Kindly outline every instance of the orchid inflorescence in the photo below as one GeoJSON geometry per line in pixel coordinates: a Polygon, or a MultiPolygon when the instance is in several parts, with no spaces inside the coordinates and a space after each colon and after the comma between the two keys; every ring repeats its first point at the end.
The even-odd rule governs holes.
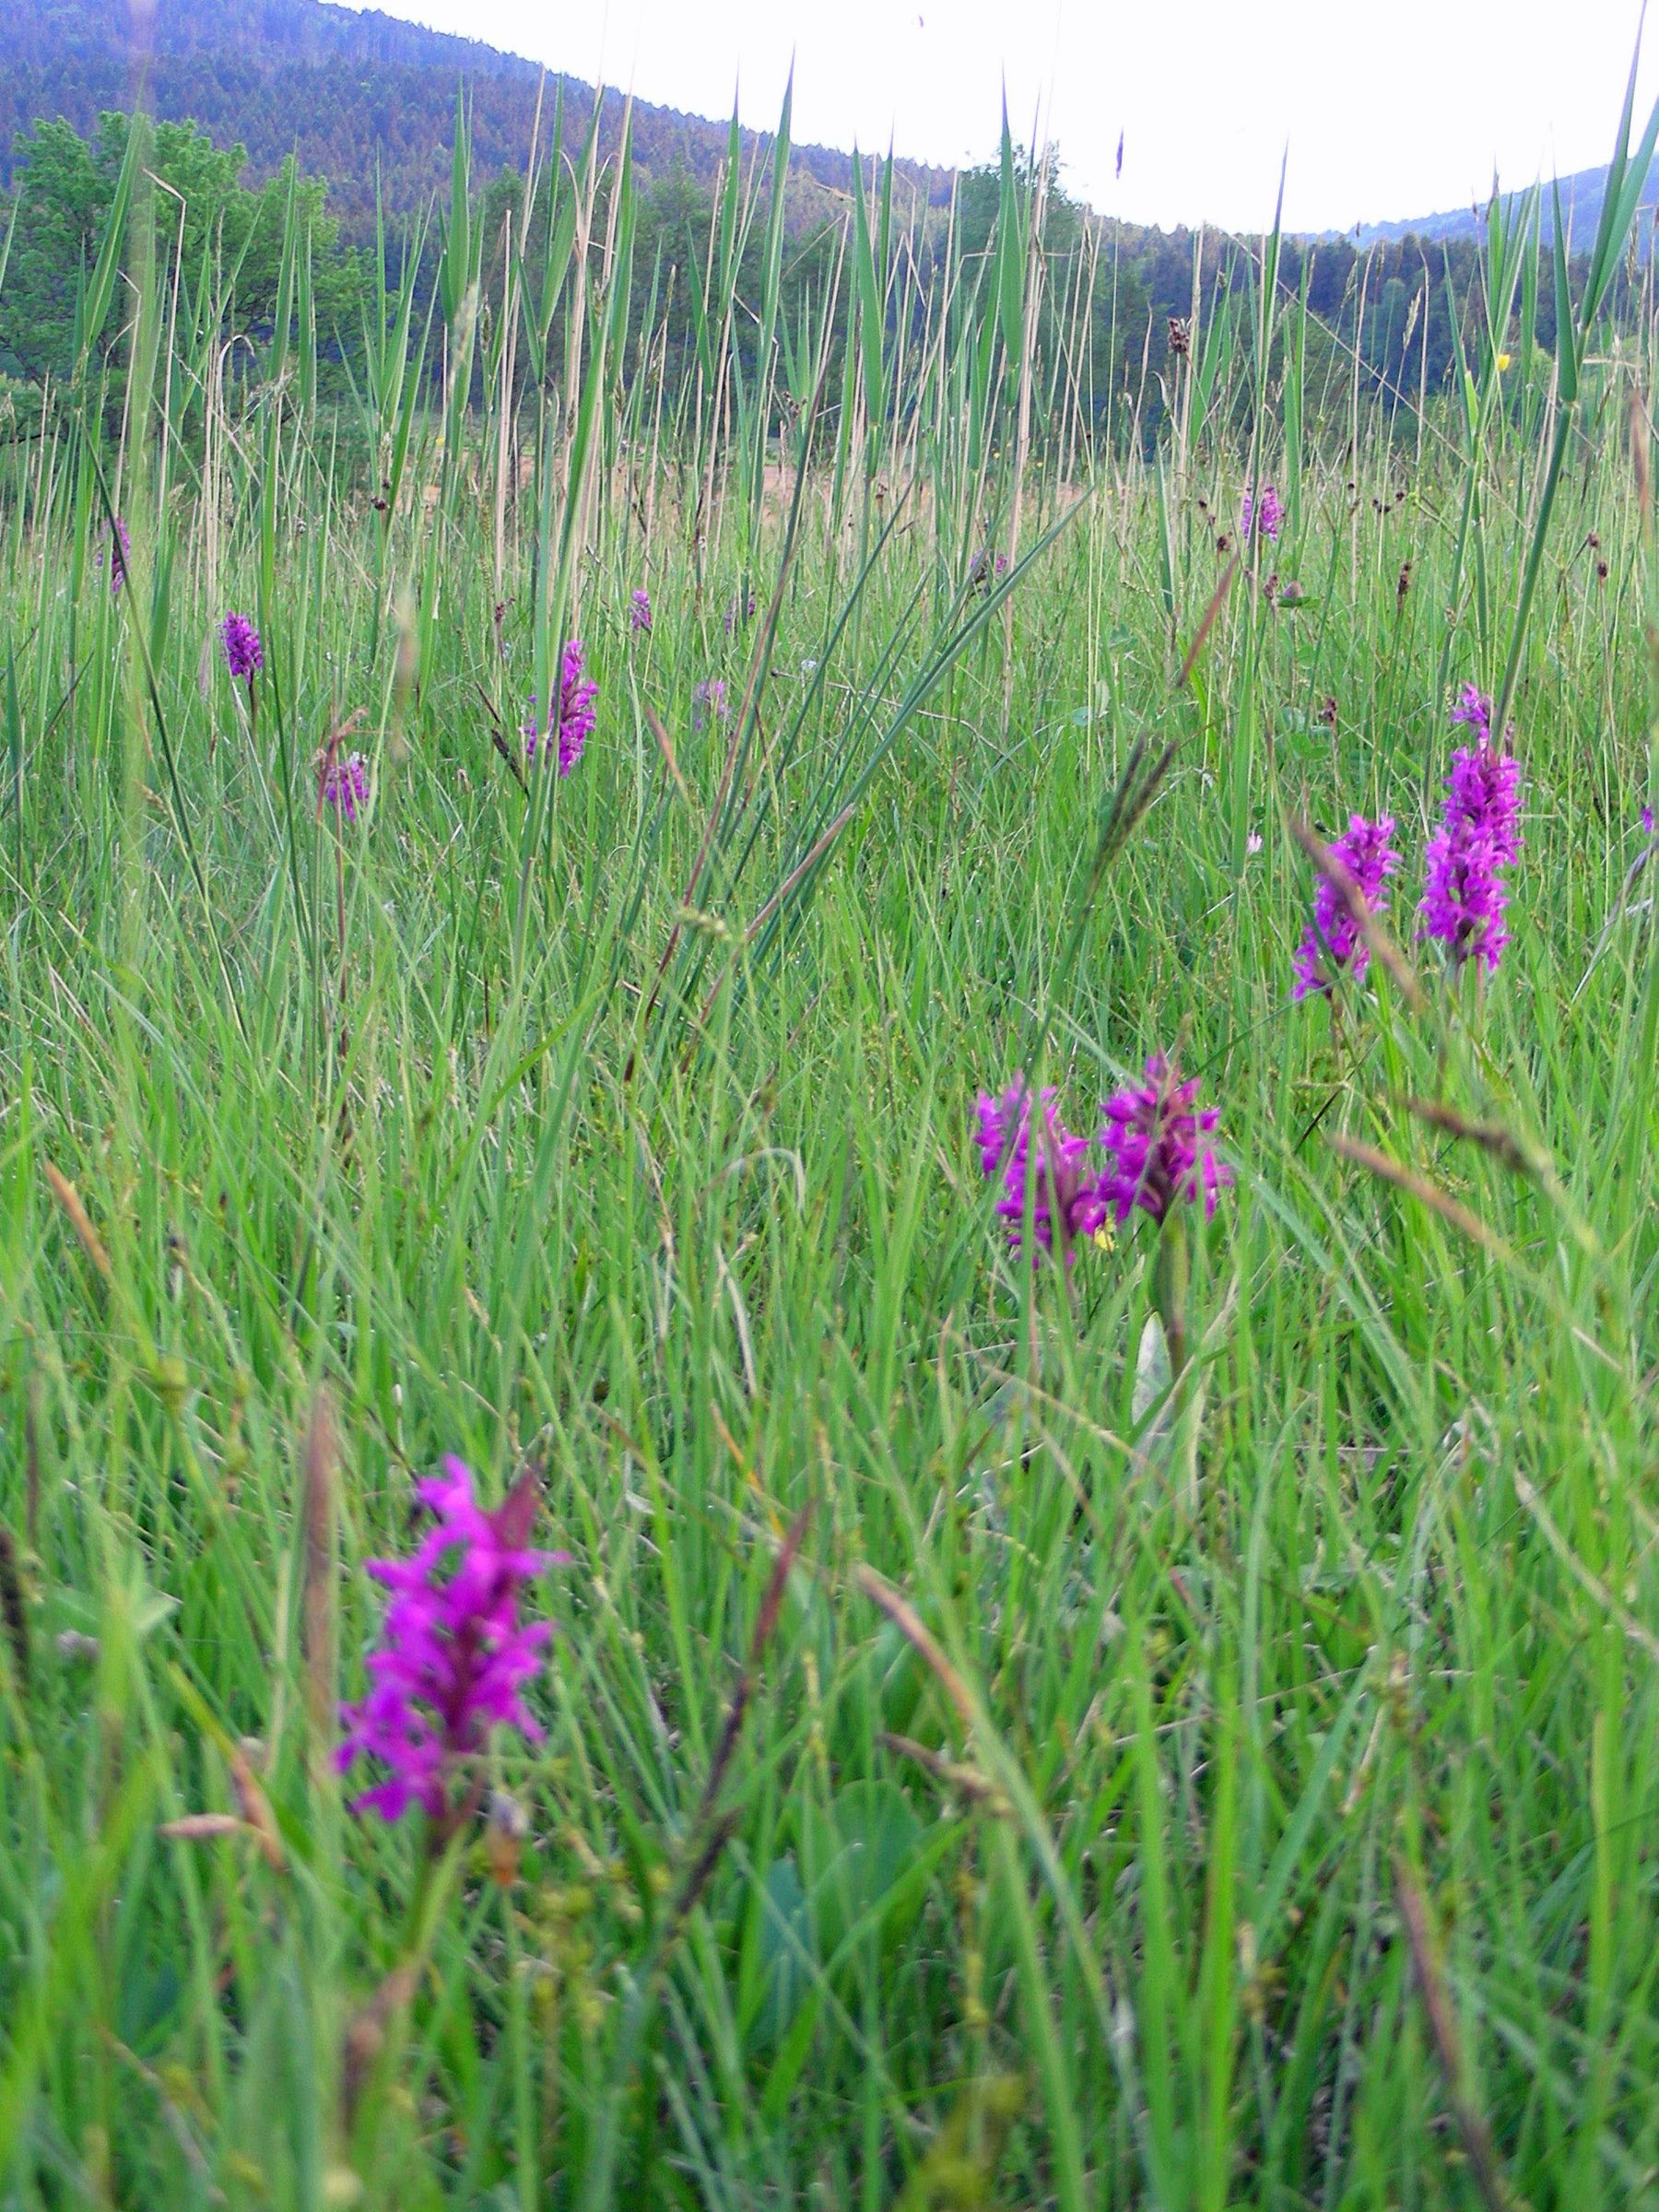
{"type": "Polygon", "coordinates": [[[1018,1081],[998,1094],[981,1093],[976,1104],[976,1138],[983,1177],[1002,1184],[995,1210],[1009,1225],[1010,1250],[1022,1249],[1029,1212],[1033,1262],[1041,1252],[1060,1256],[1068,1266],[1081,1244],[1114,1219],[1125,1224],[1138,1209],[1160,1225],[1177,1205],[1197,1202],[1213,1218],[1219,1192],[1232,1180],[1230,1168],[1218,1159],[1209,1140],[1218,1120],[1218,1109],[1197,1106],[1198,1081],[1182,1080],[1172,1060],[1159,1053],[1146,1062],[1145,1081],[1122,1087],[1105,1101],[1097,1133],[1090,1138],[1071,1132],[1060,1117],[1052,1086],[1033,1098],[1029,1085],[1018,1081]]]}
{"type": "MultiPolygon", "coordinates": [[[[1465,683],[1451,713],[1452,724],[1469,733],[1472,742],[1456,749],[1446,781],[1441,824],[1427,849],[1418,937],[1442,943],[1455,970],[1474,959],[1488,971],[1496,971],[1508,941],[1509,873],[1520,857],[1521,764],[1491,735],[1492,702],[1477,686],[1465,683]]],[[[1391,815],[1373,820],[1358,812],[1327,849],[1331,865],[1315,888],[1312,914],[1295,955],[1294,999],[1330,994],[1344,973],[1360,982],[1369,969],[1371,951],[1365,918],[1385,911],[1387,880],[1401,867],[1401,856],[1391,842],[1396,826],[1391,815]]]]}
{"type": "Polygon", "coordinates": [[[379,1647],[367,1659],[371,1686],[362,1699],[341,1709],[346,1734],[335,1756],[341,1773],[366,1760],[385,1772],[353,1799],[354,1809],[395,1822],[415,1804],[441,1827],[453,1821],[482,1788],[480,1763],[495,1728],[508,1727],[535,1742],[544,1732],[524,1702],[524,1691],[541,1669],[554,1630],[547,1620],[521,1622],[518,1608],[524,1587],[564,1556],[527,1547],[539,1495],[535,1475],[524,1476],[494,1512],[477,1504],[470,1468],[453,1453],[444,1460],[441,1476],[417,1484],[415,1494],[434,1518],[410,1558],[371,1559],[367,1571],[391,1593],[379,1647]]]}

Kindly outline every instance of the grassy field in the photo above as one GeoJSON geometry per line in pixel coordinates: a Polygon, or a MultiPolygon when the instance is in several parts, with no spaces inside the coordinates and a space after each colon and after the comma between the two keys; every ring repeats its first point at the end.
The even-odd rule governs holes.
{"type": "Polygon", "coordinates": [[[1647,441],[1659,333],[1643,279],[1604,313],[1625,242],[1618,175],[1594,254],[1557,266],[1528,208],[1495,233],[1461,390],[1375,392],[1277,288],[1271,237],[1231,298],[1204,299],[1155,429],[1071,375],[1064,335],[1111,267],[1048,268],[1026,174],[1008,158],[994,253],[920,276],[877,193],[853,211],[840,290],[800,329],[724,286],[747,233],[773,273],[788,249],[779,202],[735,177],[703,273],[698,358],[672,370],[624,315],[629,183],[570,156],[546,254],[509,239],[509,313],[482,319],[462,145],[435,307],[392,284],[345,405],[324,405],[299,237],[287,324],[226,352],[230,274],[163,281],[135,154],[84,323],[125,287],[128,338],[71,390],[18,403],[0,474],[5,1031],[0,1102],[0,2206],[163,2207],[1359,2207],[1659,2204],[1659,1430],[1658,962],[1642,809],[1659,798],[1648,642],[1659,606],[1647,441]],[[364,1563],[420,1541],[415,1485],[453,1452],[492,1504],[532,1470],[543,1546],[524,1611],[558,1628],[527,1698],[544,1735],[500,1728],[440,1820],[359,1810],[333,1754],[385,1609],[364,1563]],[[1230,1181],[1216,1206],[1112,1222],[1064,1265],[1013,1250],[975,1149],[978,1092],[1051,1083],[1077,1131],[1159,1051],[1197,1079],[1230,1181]],[[1417,910],[1466,682],[1488,692],[1524,772],[1509,946],[1495,973],[1418,940],[1417,910]],[[1296,830],[1331,837],[1354,811],[1394,816],[1402,862],[1369,972],[1296,1002],[1293,960],[1321,877],[1296,830]],[[572,634],[598,687],[594,734],[563,779],[519,735],[572,634]],[[235,610],[257,624],[264,666],[233,683],[218,627],[235,610]],[[1286,505],[1278,540],[1239,534],[1241,495],[1271,478],[1286,505]],[[1559,286],[1554,352],[1520,335],[1559,286]],[[361,804],[320,797],[360,753],[361,804]]]}

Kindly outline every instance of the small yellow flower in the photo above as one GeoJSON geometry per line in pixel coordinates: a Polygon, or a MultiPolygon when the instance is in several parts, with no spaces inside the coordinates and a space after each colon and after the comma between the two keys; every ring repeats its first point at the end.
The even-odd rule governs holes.
{"type": "Polygon", "coordinates": [[[1095,1247],[1102,1253],[1111,1253],[1116,1249],[1116,1235],[1109,1223],[1102,1223],[1093,1233],[1092,1241],[1095,1247]]]}
{"type": "Polygon", "coordinates": [[[1498,371],[1500,374],[1507,371],[1512,364],[1512,357],[1508,352],[1500,351],[1496,355],[1496,364],[1498,371]]]}

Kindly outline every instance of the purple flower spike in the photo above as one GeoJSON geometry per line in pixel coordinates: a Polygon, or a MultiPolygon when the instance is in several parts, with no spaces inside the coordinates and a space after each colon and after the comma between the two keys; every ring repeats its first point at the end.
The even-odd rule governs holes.
{"type": "Polygon", "coordinates": [[[757,611],[757,598],[751,591],[745,597],[734,597],[724,617],[724,627],[726,636],[732,636],[736,629],[753,619],[757,611]]]}
{"type": "Polygon", "coordinates": [[[693,690],[691,721],[693,731],[701,732],[712,723],[723,724],[729,721],[731,712],[725,683],[718,677],[698,682],[693,690]]]}
{"type": "Polygon", "coordinates": [[[633,591],[630,599],[630,628],[634,633],[650,634],[653,625],[652,606],[649,594],[643,587],[633,591]]]}
{"type": "Polygon", "coordinates": [[[1447,781],[1441,828],[1429,844],[1419,935],[1442,941],[1459,969],[1469,957],[1478,958],[1490,972],[1497,970],[1509,936],[1505,917],[1511,893],[1504,872],[1518,861],[1521,843],[1518,826],[1521,774],[1519,761],[1493,747],[1490,737],[1490,702],[1472,686],[1465,686],[1452,720],[1476,734],[1476,745],[1456,751],[1447,781]]]}
{"type": "Polygon", "coordinates": [[[1160,1224],[1176,1200],[1203,1201],[1206,1218],[1213,1216],[1219,1190],[1232,1182],[1231,1169],[1217,1159],[1206,1139],[1219,1117],[1216,1108],[1194,1109],[1198,1088],[1196,1078],[1180,1083],[1175,1067],[1159,1053],[1147,1062],[1145,1084],[1121,1089],[1106,1103],[1100,1140],[1112,1163],[1101,1182],[1101,1195],[1124,1223],[1137,1206],[1160,1224]]]}
{"type": "Polygon", "coordinates": [[[558,748],[559,774],[568,776],[580,759],[586,741],[597,724],[594,704],[598,691],[597,682],[584,676],[584,653],[582,641],[574,640],[566,644],[563,659],[558,748]]]}
{"type": "Polygon", "coordinates": [[[222,651],[228,670],[234,681],[251,680],[263,667],[263,646],[256,628],[251,618],[233,612],[226,616],[221,626],[222,651]]]}
{"type": "Polygon", "coordinates": [[[1283,504],[1274,485],[1270,482],[1260,486],[1259,494],[1245,493],[1241,509],[1240,535],[1247,545],[1256,526],[1268,540],[1277,543],[1282,527],[1284,512],[1283,504]]]}
{"type": "Polygon", "coordinates": [[[362,753],[355,751],[335,759],[324,770],[321,786],[321,803],[333,807],[346,821],[355,823],[367,797],[367,765],[362,753]]]}
{"type": "MultiPolygon", "coordinates": [[[[987,1181],[997,1174],[1018,1138],[1026,1112],[1027,1088],[1022,1082],[1007,1086],[1000,1094],[980,1093],[976,1102],[976,1140],[981,1155],[982,1171],[987,1181]]],[[[1045,1110],[1056,1094],[1051,1086],[1041,1095],[1045,1110]]]]}
{"type": "MultiPolygon", "coordinates": [[[[1335,884],[1322,877],[1315,889],[1312,916],[1296,955],[1293,996],[1297,1001],[1314,994],[1330,994],[1337,975],[1346,968],[1357,981],[1362,980],[1370,964],[1370,946],[1335,884]]],[[[1394,830],[1394,818],[1384,816],[1375,822],[1355,813],[1347,833],[1332,841],[1329,851],[1347,872],[1370,913],[1380,913],[1386,906],[1385,880],[1398,870],[1402,857],[1388,842],[1394,830]]]]}
{"type": "MultiPolygon", "coordinates": [[[[584,647],[580,640],[571,640],[563,651],[557,748],[558,774],[567,778],[580,759],[587,739],[596,725],[594,706],[599,686],[584,675],[584,647]]],[[[527,759],[534,763],[542,734],[537,718],[538,697],[531,694],[529,717],[523,726],[527,759]]]]}
{"type": "Polygon", "coordinates": [[[554,1630],[546,1621],[519,1624],[518,1608],[522,1587],[563,1556],[524,1548],[537,1507],[535,1478],[526,1474],[494,1512],[477,1507],[467,1465],[451,1454],[441,1477],[418,1483],[416,1494],[435,1516],[434,1524],[408,1560],[371,1559],[367,1571],[390,1591],[381,1646],[367,1660],[371,1686],[362,1700],[341,1708],[346,1735],[335,1756],[340,1772],[365,1758],[385,1767],[387,1775],[354,1799],[354,1809],[396,1822],[413,1802],[440,1822],[454,1818],[467,1803],[453,1796],[453,1784],[485,1749],[492,1728],[506,1725],[536,1741],[543,1732],[523,1701],[523,1688],[539,1671],[554,1630]]]}
{"type": "Polygon", "coordinates": [[[994,1210],[1009,1225],[1008,1248],[1018,1253],[1022,1246],[1029,1198],[1034,1265],[1040,1253],[1059,1253],[1067,1266],[1073,1263],[1077,1244],[1105,1224],[1108,1205],[1098,1172],[1090,1172],[1091,1142],[1068,1131],[1055,1111],[1053,1088],[1041,1091],[1034,1118],[1029,1086],[1016,1082],[998,1096],[982,1092],[976,1103],[976,1140],[985,1179],[1000,1179],[1003,1187],[994,1210]]]}
{"type": "Polygon", "coordinates": [[[1462,688],[1458,702],[1452,711],[1450,719],[1453,726],[1466,726],[1477,747],[1489,743],[1492,700],[1473,683],[1465,683],[1462,688]]]}
{"type": "Polygon", "coordinates": [[[112,595],[119,595],[128,579],[128,563],[130,553],[130,536],[124,521],[119,517],[114,517],[109,549],[110,587],[112,595]]]}

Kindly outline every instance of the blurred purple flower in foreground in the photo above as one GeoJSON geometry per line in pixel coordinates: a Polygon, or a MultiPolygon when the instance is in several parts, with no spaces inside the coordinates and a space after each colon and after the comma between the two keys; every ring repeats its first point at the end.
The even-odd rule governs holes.
{"type": "Polygon", "coordinates": [[[1448,776],[1441,828],[1429,844],[1419,935],[1442,941],[1458,967],[1473,956],[1495,971],[1509,938],[1505,917],[1511,893],[1504,873],[1519,857],[1520,764],[1491,743],[1491,702],[1472,685],[1465,685],[1451,720],[1470,729],[1476,743],[1456,752],[1448,776]]]}
{"type": "Polygon", "coordinates": [[[526,1473],[493,1512],[476,1505],[469,1468],[453,1454],[444,1460],[442,1476],[418,1484],[417,1495],[437,1519],[409,1559],[371,1559],[367,1571],[391,1592],[381,1646],[367,1660],[371,1687],[361,1701],[341,1708],[346,1735],[335,1756],[343,1773],[362,1758],[380,1763],[388,1774],[354,1799],[354,1809],[397,1821],[414,1802],[440,1823],[460,1813],[451,1790],[462,1769],[483,1752],[494,1726],[507,1725],[535,1740],[544,1733],[523,1702],[522,1689],[539,1671],[554,1630],[547,1621],[519,1624],[518,1610],[522,1587],[563,1556],[525,1548],[538,1503],[535,1477],[526,1473]]]}
{"type": "MultiPolygon", "coordinates": [[[[1330,994],[1337,972],[1347,968],[1358,982],[1362,979],[1370,964],[1370,947],[1361,928],[1335,883],[1322,877],[1314,892],[1313,913],[1296,955],[1293,996],[1298,1001],[1312,994],[1330,994]]],[[[1387,842],[1395,829],[1394,818],[1385,816],[1374,822],[1355,813],[1345,834],[1332,841],[1329,851],[1349,876],[1369,913],[1380,913],[1386,904],[1385,879],[1398,870],[1402,856],[1387,842]]]]}
{"type": "Polygon", "coordinates": [[[1160,1224],[1176,1200],[1202,1200],[1206,1217],[1213,1217],[1219,1190],[1233,1181],[1230,1168],[1218,1161],[1206,1139],[1218,1120],[1218,1109],[1194,1109],[1198,1080],[1178,1081],[1176,1068],[1160,1053],[1146,1062],[1146,1083],[1120,1089],[1106,1104],[1100,1141],[1112,1162],[1101,1182],[1101,1194],[1124,1223],[1137,1206],[1160,1224]]]}
{"type": "Polygon", "coordinates": [[[263,647],[256,627],[251,618],[232,611],[225,617],[221,626],[222,652],[228,670],[234,681],[251,680],[263,668],[263,647]]]}

